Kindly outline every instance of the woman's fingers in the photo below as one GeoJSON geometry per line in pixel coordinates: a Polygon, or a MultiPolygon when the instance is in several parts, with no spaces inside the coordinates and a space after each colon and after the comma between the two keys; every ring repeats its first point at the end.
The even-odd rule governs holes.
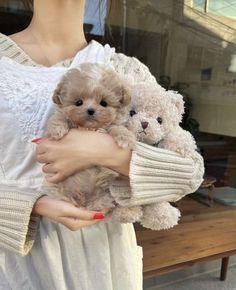
{"type": "Polygon", "coordinates": [[[42,167],[42,171],[47,174],[53,174],[57,173],[56,169],[55,169],[53,164],[46,164],[42,167]]]}
{"type": "Polygon", "coordinates": [[[102,212],[92,211],[86,210],[83,208],[76,207],[75,205],[67,201],[61,200],[56,199],[48,196],[43,196],[37,200],[34,206],[33,212],[36,214],[44,216],[54,220],[58,220],[58,219],[66,217],[67,218],[77,219],[89,221],[96,219],[96,220],[105,218],[105,214],[102,212]]]}
{"type": "Polygon", "coordinates": [[[64,225],[71,230],[74,231],[81,229],[83,227],[89,226],[94,224],[98,222],[100,220],[86,221],[65,217],[61,217],[58,221],[62,224],[64,225]]]}
{"type": "Polygon", "coordinates": [[[56,174],[49,173],[51,174],[46,175],[45,179],[49,182],[52,183],[57,183],[62,181],[68,176],[64,176],[62,173],[58,172],[60,173],[54,173],[56,174]]]}
{"type": "Polygon", "coordinates": [[[53,150],[55,146],[58,142],[59,141],[49,139],[47,138],[42,138],[40,142],[41,143],[37,143],[36,141],[37,146],[36,149],[36,154],[39,155],[44,154],[50,151],[50,154],[53,153],[53,150]]]}
{"type": "Polygon", "coordinates": [[[60,182],[64,180],[69,176],[65,175],[65,172],[64,172],[59,171],[58,173],[58,168],[56,167],[54,163],[48,163],[50,164],[46,164],[42,167],[42,171],[46,174],[45,178],[48,182],[52,183],[56,183],[60,182]]]}
{"type": "Polygon", "coordinates": [[[36,160],[40,163],[46,163],[47,157],[48,156],[44,153],[41,153],[36,155],[36,160]]]}
{"type": "Polygon", "coordinates": [[[77,207],[73,206],[72,207],[70,203],[70,206],[69,211],[67,208],[66,211],[60,216],[63,217],[69,217],[77,219],[84,220],[88,221],[96,219],[103,219],[105,218],[105,214],[103,212],[89,211],[82,208],[77,207]]]}

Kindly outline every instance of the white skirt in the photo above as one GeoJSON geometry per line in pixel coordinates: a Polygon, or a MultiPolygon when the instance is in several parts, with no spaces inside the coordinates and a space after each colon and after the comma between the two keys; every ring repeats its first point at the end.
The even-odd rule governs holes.
{"type": "Polygon", "coordinates": [[[25,258],[4,250],[0,250],[0,289],[3,290],[142,290],[142,248],[137,246],[134,229],[132,224],[121,224],[102,221],[97,224],[82,229],[74,232],[59,224],[54,223],[47,219],[43,218],[40,223],[39,230],[35,243],[29,254],[25,258]]]}

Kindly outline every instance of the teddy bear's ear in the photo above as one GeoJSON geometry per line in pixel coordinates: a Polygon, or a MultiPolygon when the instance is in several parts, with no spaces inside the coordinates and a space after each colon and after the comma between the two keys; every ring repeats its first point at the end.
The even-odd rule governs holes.
{"type": "Polygon", "coordinates": [[[124,106],[130,105],[129,104],[131,101],[131,97],[127,89],[126,88],[122,88],[121,94],[122,96],[120,100],[120,103],[124,106]]]}
{"type": "Polygon", "coordinates": [[[184,111],[184,105],[183,96],[178,93],[174,91],[168,91],[169,95],[171,98],[171,102],[175,105],[177,109],[179,114],[182,115],[183,115],[184,111]]]}

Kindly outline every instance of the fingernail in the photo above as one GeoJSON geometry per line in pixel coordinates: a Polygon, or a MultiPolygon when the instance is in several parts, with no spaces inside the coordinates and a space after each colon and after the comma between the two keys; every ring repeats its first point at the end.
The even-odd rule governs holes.
{"type": "Polygon", "coordinates": [[[104,219],[105,218],[105,214],[101,213],[95,213],[93,217],[93,219],[104,219]]]}
{"type": "Polygon", "coordinates": [[[30,141],[33,143],[39,144],[41,142],[42,138],[37,138],[30,141]]]}

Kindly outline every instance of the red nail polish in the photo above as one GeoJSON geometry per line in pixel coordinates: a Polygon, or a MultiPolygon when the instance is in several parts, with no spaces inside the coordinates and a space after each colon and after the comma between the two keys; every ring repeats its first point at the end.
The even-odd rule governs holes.
{"type": "Polygon", "coordinates": [[[37,138],[30,141],[33,143],[39,144],[41,142],[42,138],[37,138]]]}
{"type": "Polygon", "coordinates": [[[106,216],[102,213],[95,213],[93,219],[104,219],[105,217],[106,216]]]}

